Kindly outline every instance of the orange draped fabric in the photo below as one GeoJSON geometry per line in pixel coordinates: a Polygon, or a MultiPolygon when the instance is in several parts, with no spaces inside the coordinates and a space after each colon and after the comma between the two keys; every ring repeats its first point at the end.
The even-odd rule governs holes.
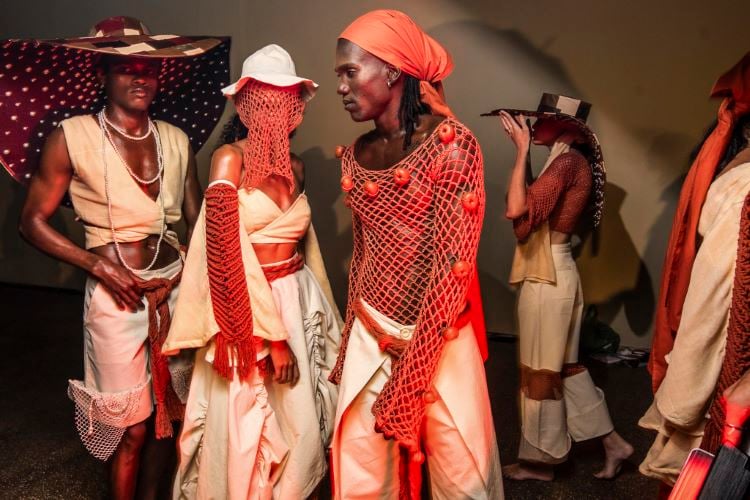
{"type": "Polygon", "coordinates": [[[728,145],[734,125],[738,118],[750,111],[750,52],[741,61],[718,79],[711,92],[711,97],[724,97],[718,112],[718,124],[705,142],[689,171],[682,188],[668,244],[662,275],[659,300],[657,304],[655,327],[649,364],[654,393],[658,388],[665,375],[667,368],[665,357],[672,349],[679,326],[684,301],[688,288],[692,267],[697,251],[697,230],[701,212],[709,188],[715,176],[717,166],[728,145]]]}
{"type": "Polygon", "coordinates": [[[427,34],[406,14],[395,10],[375,10],[363,15],[350,24],[339,37],[350,41],[370,53],[410,75],[420,80],[421,100],[430,107],[433,113],[440,116],[453,117],[453,114],[445,102],[441,83],[452,71],[454,66],[451,56],[440,44],[427,34]]]}
{"type": "MultiPolygon", "coordinates": [[[[356,19],[342,32],[339,38],[346,39],[379,58],[420,80],[420,100],[429,106],[433,114],[454,118],[453,114],[445,100],[441,81],[451,74],[454,66],[451,56],[442,45],[428,35],[408,16],[400,11],[383,9],[369,12],[356,19]]],[[[467,299],[471,305],[471,321],[483,360],[488,358],[488,346],[478,277],[475,273],[470,285],[467,299]]]]}

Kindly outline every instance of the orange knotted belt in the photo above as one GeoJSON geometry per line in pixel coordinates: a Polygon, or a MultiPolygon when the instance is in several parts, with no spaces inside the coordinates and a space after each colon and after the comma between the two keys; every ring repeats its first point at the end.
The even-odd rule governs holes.
{"type": "Polygon", "coordinates": [[[179,399],[172,386],[167,356],[163,355],[161,349],[167,337],[171,321],[168,299],[172,291],[180,282],[182,270],[171,279],[163,278],[155,278],[139,283],[140,288],[143,292],[148,304],[148,336],[150,347],[150,365],[153,391],[156,402],[155,432],[157,439],[172,437],[173,431],[171,421],[182,421],[185,407],[179,399]]]}

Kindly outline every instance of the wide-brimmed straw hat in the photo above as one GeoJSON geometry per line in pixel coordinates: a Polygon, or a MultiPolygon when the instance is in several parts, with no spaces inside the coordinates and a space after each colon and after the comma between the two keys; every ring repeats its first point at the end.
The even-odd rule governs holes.
{"type": "Polygon", "coordinates": [[[592,203],[594,210],[592,215],[594,226],[599,225],[602,215],[604,200],[604,186],[606,182],[606,171],[600,144],[596,135],[586,123],[591,108],[591,104],[582,100],[567,96],[549,93],[543,93],[539,104],[536,110],[527,110],[512,108],[499,108],[486,113],[482,113],[481,116],[497,116],[503,111],[513,115],[524,115],[534,117],[538,119],[549,119],[571,124],[580,130],[584,139],[589,147],[590,151],[588,158],[592,169],[594,185],[592,203]]]}
{"type": "Polygon", "coordinates": [[[151,116],[178,126],[188,135],[193,150],[197,151],[205,142],[223,113],[225,101],[218,89],[229,82],[229,58],[230,38],[205,36],[152,35],[140,20],[127,17],[112,17],[97,23],[86,37],[46,40],[0,40],[0,162],[16,180],[26,184],[36,168],[45,138],[62,120],[71,116],[98,112],[104,104],[104,94],[97,77],[97,64],[101,55],[157,59],[163,62],[158,80],[159,91],[150,108],[151,116]]]}
{"type": "Polygon", "coordinates": [[[269,44],[247,57],[243,63],[241,76],[237,81],[222,89],[223,94],[230,97],[237,94],[250,79],[278,87],[291,87],[301,85],[303,96],[306,100],[312,99],[319,85],[311,80],[297,75],[295,65],[289,53],[279,45],[269,44]]]}

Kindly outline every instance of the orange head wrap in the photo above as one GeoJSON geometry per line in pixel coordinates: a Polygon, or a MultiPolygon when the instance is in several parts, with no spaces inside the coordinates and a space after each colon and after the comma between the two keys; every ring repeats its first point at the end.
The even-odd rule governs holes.
{"type": "Polygon", "coordinates": [[[420,100],[429,106],[434,114],[445,116],[454,116],[445,102],[441,82],[453,71],[453,61],[445,48],[427,34],[406,14],[395,10],[375,10],[363,15],[350,24],[341,34],[339,38],[345,39],[357,45],[368,52],[408,74],[420,80],[420,100]]]}
{"type": "Polygon", "coordinates": [[[649,365],[654,392],[658,388],[666,372],[667,366],[664,356],[671,351],[678,328],[697,250],[697,229],[702,208],[709,188],[715,176],[717,167],[728,146],[735,124],[739,118],[750,111],[750,52],[742,60],[718,79],[711,92],[711,97],[724,97],[719,109],[717,126],[704,142],[684,182],[673,222],[663,269],[659,300],[657,304],[655,328],[649,365]]]}

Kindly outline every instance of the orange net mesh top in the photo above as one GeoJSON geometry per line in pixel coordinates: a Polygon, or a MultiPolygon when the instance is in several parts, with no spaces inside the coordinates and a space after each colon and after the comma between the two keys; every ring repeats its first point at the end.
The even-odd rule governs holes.
{"type": "Polygon", "coordinates": [[[589,164],[585,157],[576,151],[572,150],[557,157],[547,169],[527,188],[526,199],[528,210],[526,214],[513,221],[515,234],[519,241],[523,241],[543,222],[548,221],[551,230],[566,233],[573,233],[581,215],[587,206],[592,188],[592,172],[589,164]]]}
{"type": "Polygon", "coordinates": [[[412,451],[417,449],[420,424],[425,411],[425,401],[431,394],[431,385],[444,343],[456,335],[443,333],[452,329],[459,315],[465,309],[469,284],[473,275],[485,204],[482,155],[475,137],[465,126],[449,117],[431,135],[403,160],[385,170],[369,170],[357,164],[352,147],[347,148],[342,157],[342,188],[348,192],[346,203],[352,211],[354,247],[350,270],[347,315],[339,357],[330,379],[340,382],[350,330],[355,317],[356,301],[362,299],[378,311],[400,323],[416,326],[412,339],[401,355],[394,361],[392,375],[375,402],[376,429],[412,451]]]}

